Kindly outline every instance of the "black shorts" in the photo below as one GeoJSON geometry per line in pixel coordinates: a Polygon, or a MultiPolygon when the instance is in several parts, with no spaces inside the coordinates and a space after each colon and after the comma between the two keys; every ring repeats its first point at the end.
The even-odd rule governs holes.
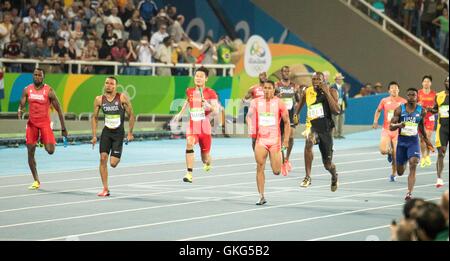
{"type": "Polygon", "coordinates": [[[123,131],[110,130],[106,128],[104,128],[101,135],[100,140],[100,147],[99,149],[100,153],[106,153],[111,156],[113,156],[117,158],[120,158],[122,153],[124,137],[125,137],[125,132],[123,131]]]}
{"type": "Polygon", "coordinates": [[[332,132],[328,131],[326,132],[315,132],[316,142],[318,144],[321,154],[323,163],[330,162],[332,161],[333,153],[333,141],[332,132]]]}

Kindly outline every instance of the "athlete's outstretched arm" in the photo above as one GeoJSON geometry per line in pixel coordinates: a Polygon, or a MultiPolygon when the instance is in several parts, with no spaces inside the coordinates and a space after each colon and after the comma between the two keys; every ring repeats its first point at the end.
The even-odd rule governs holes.
{"type": "Polygon", "coordinates": [[[300,112],[302,108],[306,102],[306,92],[305,90],[301,90],[300,93],[299,98],[299,102],[296,104],[295,109],[295,115],[298,115],[300,112]]]}
{"type": "Polygon", "coordinates": [[[95,145],[97,141],[97,137],[96,133],[97,131],[98,117],[101,105],[102,100],[102,96],[97,96],[94,101],[94,111],[91,119],[92,137],[91,142],[94,148],[95,145]]]}
{"type": "Polygon", "coordinates": [[[120,95],[121,102],[129,118],[129,129],[127,137],[128,141],[132,141],[134,139],[133,132],[135,122],[135,118],[133,110],[132,105],[127,96],[125,95],[120,95]]]}
{"type": "Polygon", "coordinates": [[[391,120],[390,125],[390,131],[394,131],[398,129],[399,128],[403,128],[405,127],[405,123],[401,123],[399,122],[401,114],[401,107],[397,107],[394,112],[394,114],[391,120]]]}
{"type": "MultiPolygon", "coordinates": [[[[375,112],[374,117],[372,128],[376,129],[377,127],[378,129],[378,122],[381,112],[382,108],[381,110],[379,105],[375,112]]],[[[381,103],[380,104],[381,106],[381,103]]]]}
{"type": "Polygon", "coordinates": [[[53,107],[54,107],[58,114],[60,120],[62,136],[67,137],[68,135],[68,133],[65,126],[64,116],[61,109],[59,101],[52,88],[50,88],[49,94],[49,98],[53,107]]]}
{"type": "Polygon", "coordinates": [[[427,147],[430,151],[434,152],[434,148],[430,141],[429,140],[426,134],[425,128],[424,125],[424,120],[426,116],[426,111],[424,110],[422,110],[421,120],[419,123],[419,127],[418,125],[420,135],[423,141],[426,143],[427,147]]]}
{"type": "Polygon", "coordinates": [[[21,119],[22,116],[22,112],[24,112],[25,105],[27,100],[27,88],[24,88],[22,94],[18,108],[18,119],[21,119]]]}

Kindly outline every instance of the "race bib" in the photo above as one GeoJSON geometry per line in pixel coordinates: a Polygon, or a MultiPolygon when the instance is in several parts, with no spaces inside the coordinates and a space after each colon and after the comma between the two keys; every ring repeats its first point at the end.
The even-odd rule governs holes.
{"type": "Polygon", "coordinates": [[[274,114],[272,113],[260,113],[259,116],[259,126],[265,127],[274,126],[276,125],[276,119],[274,114]]]}
{"type": "Polygon", "coordinates": [[[323,118],[324,116],[324,111],[322,103],[317,103],[319,104],[315,104],[308,107],[308,116],[311,120],[319,118],[323,118]]]}
{"type": "Polygon", "coordinates": [[[435,121],[435,117],[434,114],[432,115],[428,118],[430,122],[431,121],[435,121]]]}
{"type": "Polygon", "coordinates": [[[205,119],[205,112],[203,108],[192,108],[190,111],[191,120],[194,121],[201,121],[205,119]]]}
{"type": "Polygon", "coordinates": [[[442,118],[449,118],[449,105],[443,105],[439,107],[439,116],[442,118]]]}
{"type": "Polygon", "coordinates": [[[120,115],[113,115],[105,114],[105,126],[110,129],[115,129],[119,127],[121,123],[120,115]]]}
{"type": "Polygon", "coordinates": [[[293,99],[291,98],[284,98],[282,99],[287,109],[287,110],[291,110],[293,106],[293,99]]]}
{"type": "Polygon", "coordinates": [[[405,127],[401,129],[401,135],[406,136],[416,136],[418,133],[418,123],[409,122],[405,122],[405,127]]]}
{"type": "Polygon", "coordinates": [[[396,110],[389,110],[387,116],[387,121],[388,119],[389,123],[394,115],[394,111],[396,110]]]}

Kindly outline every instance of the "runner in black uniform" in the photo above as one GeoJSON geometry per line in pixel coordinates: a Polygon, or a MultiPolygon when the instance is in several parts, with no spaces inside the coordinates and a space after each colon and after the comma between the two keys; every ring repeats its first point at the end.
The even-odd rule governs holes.
{"type": "MultiPolygon", "coordinates": [[[[282,152],[283,157],[282,174],[286,176],[288,172],[292,171],[292,166],[289,160],[290,156],[294,143],[295,128],[298,124],[298,114],[294,113],[296,105],[299,101],[299,85],[294,83],[290,79],[290,68],[287,66],[283,66],[281,70],[282,80],[275,83],[276,91],[276,95],[284,102],[289,113],[290,125],[291,128],[289,140],[289,144],[286,155],[282,152]]],[[[280,124],[281,131],[282,136],[284,132],[284,124],[280,124]]],[[[283,140],[283,136],[281,138],[283,140]]]]}
{"type": "Polygon", "coordinates": [[[133,129],[135,120],[131,104],[127,96],[116,92],[117,83],[117,79],[113,77],[107,77],[105,81],[104,94],[95,98],[94,105],[94,113],[92,119],[92,139],[93,149],[97,141],[97,137],[96,135],[99,112],[101,108],[105,116],[105,127],[103,128],[100,140],[100,170],[103,186],[102,192],[98,193],[98,196],[106,197],[110,195],[108,187],[108,177],[107,166],[108,158],[110,155],[110,164],[114,169],[119,163],[122,152],[122,148],[125,135],[124,125],[125,113],[127,113],[129,117],[129,131],[127,136],[127,140],[130,141],[134,139],[133,134],[133,129]]]}

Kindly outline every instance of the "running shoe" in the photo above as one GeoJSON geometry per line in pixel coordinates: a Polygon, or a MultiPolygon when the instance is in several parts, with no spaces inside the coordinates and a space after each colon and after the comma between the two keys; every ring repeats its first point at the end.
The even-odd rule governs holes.
{"type": "Polygon", "coordinates": [[[286,170],[289,172],[293,171],[292,170],[292,165],[289,160],[286,160],[285,162],[286,166],[286,170]]]}
{"type": "Polygon", "coordinates": [[[389,163],[392,163],[393,157],[392,159],[392,154],[390,153],[388,153],[387,159],[389,163]]]}
{"type": "Polygon", "coordinates": [[[408,201],[412,199],[412,194],[409,192],[408,192],[405,197],[405,201],[408,201]]]}
{"type": "Polygon", "coordinates": [[[102,191],[97,194],[97,196],[102,197],[106,197],[110,196],[110,191],[106,189],[103,189],[102,191]]]}
{"type": "Polygon", "coordinates": [[[426,166],[431,166],[432,162],[430,156],[428,156],[425,158],[425,162],[426,166]]]}
{"type": "Polygon", "coordinates": [[[256,205],[263,205],[267,203],[267,202],[264,197],[261,197],[256,203],[256,205]]]}
{"type": "Polygon", "coordinates": [[[334,192],[337,190],[338,186],[338,174],[337,174],[333,176],[332,175],[331,184],[331,191],[334,192]]]}
{"type": "Polygon", "coordinates": [[[212,168],[211,165],[207,164],[203,164],[203,169],[207,172],[209,172],[211,169],[212,168]]]}
{"type": "Polygon", "coordinates": [[[436,188],[441,188],[444,184],[443,179],[439,178],[438,177],[436,184],[435,183],[436,188]]]}
{"type": "Polygon", "coordinates": [[[28,187],[29,190],[36,190],[40,188],[40,182],[36,181],[34,181],[31,186],[28,187]]]}
{"type": "Polygon", "coordinates": [[[420,165],[421,168],[423,168],[427,165],[426,164],[425,158],[421,158],[420,165]]]}
{"type": "Polygon", "coordinates": [[[392,182],[396,182],[396,180],[397,176],[390,175],[389,179],[391,183],[392,182]]]}
{"type": "Polygon", "coordinates": [[[184,176],[183,181],[186,182],[192,183],[192,181],[193,177],[191,172],[189,172],[184,176]]]}
{"type": "Polygon", "coordinates": [[[286,162],[282,164],[281,169],[281,173],[283,176],[287,176],[288,174],[287,166],[286,162]]]}
{"type": "Polygon", "coordinates": [[[300,185],[300,187],[304,187],[306,188],[310,186],[311,184],[311,178],[309,176],[305,176],[305,178],[304,179],[300,185]]]}

